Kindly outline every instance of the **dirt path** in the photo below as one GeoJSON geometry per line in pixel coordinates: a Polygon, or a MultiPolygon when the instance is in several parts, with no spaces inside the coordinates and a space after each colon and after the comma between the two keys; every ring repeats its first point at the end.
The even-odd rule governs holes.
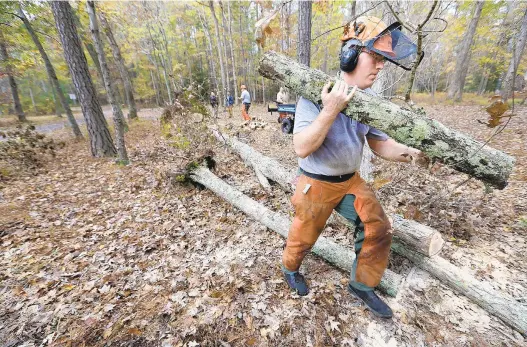
{"type": "MultiPolygon", "coordinates": [[[[0,204],[0,346],[50,345],[58,346],[321,346],[519,346],[525,343],[523,337],[463,297],[458,295],[402,258],[393,256],[389,267],[407,278],[397,298],[385,298],[395,311],[394,320],[377,319],[346,292],[348,274],[338,271],[315,256],[308,256],[303,267],[312,289],[309,296],[301,299],[289,293],[280,275],[279,263],[284,241],[208,191],[186,186],[169,184],[165,172],[185,162],[176,148],[170,146],[161,138],[158,121],[142,120],[132,125],[131,131],[126,134],[132,166],[117,167],[112,160],[90,158],[86,143],[70,143],[46,164],[46,173],[13,181],[2,190],[3,199],[0,204]]],[[[377,191],[386,210],[404,213],[440,230],[448,241],[443,255],[470,274],[517,298],[518,305],[525,305],[527,295],[525,226],[521,218],[526,215],[524,164],[516,167],[513,181],[504,191],[490,191],[478,182],[470,182],[427,208],[422,207],[433,197],[445,193],[465,177],[444,168],[431,175],[406,166],[379,161],[375,162],[379,182],[385,182],[377,191]]],[[[241,117],[226,119],[223,113],[218,121],[252,146],[290,167],[297,165],[290,136],[281,134],[274,115],[268,115],[263,106],[253,105],[250,113],[268,121],[268,128],[253,131],[240,129],[241,117]]],[[[262,190],[252,172],[234,155],[220,147],[216,149],[217,173],[221,178],[272,209],[286,213],[292,212],[288,196],[277,188],[271,195],[262,190]]],[[[430,114],[451,126],[480,138],[486,135],[473,121],[482,115],[476,107],[429,109],[430,114]]],[[[510,124],[507,135],[498,137],[494,146],[514,154],[520,164],[525,163],[526,119],[520,118],[510,124]]],[[[324,232],[349,245],[353,242],[351,233],[330,224],[324,232]]],[[[60,130],[52,135],[66,139],[70,136],[66,130],[60,130]]],[[[159,115],[160,110],[150,110],[151,119],[159,115]]]]}

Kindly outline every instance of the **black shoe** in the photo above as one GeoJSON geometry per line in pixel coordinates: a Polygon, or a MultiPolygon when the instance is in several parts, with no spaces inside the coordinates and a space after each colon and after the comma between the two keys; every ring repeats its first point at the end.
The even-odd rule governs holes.
{"type": "Polygon", "coordinates": [[[300,273],[296,272],[292,274],[283,273],[285,279],[287,283],[291,289],[295,290],[298,295],[303,296],[307,295],[309,291],[307,284],[304,278],[300,273]]]}
{"type": "Polygon", "coordinates": [[[373,313],[377,316],[383,318],[392,318],[393,313],[389,306],[385,303],[377,296],[373,290],[369,291],[365,291],[359,290],[355,288],[348,284],[348,291],[354,296],[362,301],[371,311],[373,313]]]}

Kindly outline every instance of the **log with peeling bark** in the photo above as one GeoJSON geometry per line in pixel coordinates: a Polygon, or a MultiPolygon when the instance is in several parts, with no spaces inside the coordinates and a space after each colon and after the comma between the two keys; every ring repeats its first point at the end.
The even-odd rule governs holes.
{"type": "MultiPolygon", "coordinates": [[[[527,308],[516,301],[505,293],[492,289],[489,284],[477,280],[472,276],[466,274],[446,260],[438,256],[429,257],[429,255],[438,253],[444,242],[439,233],[433,229],[413,221],[407,220],[397,215],[391,214],[392,224],[397,242],[392,242],[392,250],[405,257],[424,270],[459,293],[464,295],[472,301],[490,313],[501,319],[508,325],[525,335],[527,327],[527,308]]],[[[253,158],[270,170],[261,170],[267,173],[269,179],[275,180],[286,190],[291,191],[290,181],[295,173],[290,173],[275,160],[264,156],[247,145],[242,143],[231,137],[222,134],[223,140],[244,157],[253,158]]],[[[284,222],[280,222],[281,228],[278,232],[285,237],[287,232],[284,222]]],[[[238,201],[235,196],[228,201],[238,201]]],[[[245,201],[239,201],[239,205],[244,206],[245,201]]]]}
{"type": "MultiPolygon", "coordinates": [[[[204,186],[242,211],[253,219],[261,223],[286,239],[291,222],[285,215],[271,211],[266,207],[240,192],[219,178],[206,168],[201,166],[193,170],[190,174],[190,178],[204,186]]],[[[320,237],[313,248],[312,252],[338,267],[346,271],[350,271],[355,257],[355,252],[351,249],[340,245],[328,238],[324,237],[320,237]]],[[[402,280],[401,276],[389,270],[386,270],[378,288],[389,296],[396,296],[399,286],[402,280]]]]}
{"type": "MultiPolygon", "coordinates": [[[[216,130],[212,130],[218,140],[228,145],[240,155],[245,162],[250,162],[252,166],[269,179],[277,183],[286,191],[291,192],[295,189],[291,183],[295,176],[295,170],[288,170],[276,160],[263,155],[248,145],[216,130]]],[[[444,245],[444,241],[440,233],[436,230],[417,222],[405,219],[399,215],[395,214],[389,216],[392,220],[392,225],[396,242],[403,242],[409,247],[426,256],[432,256],[438,254],[444,245]]]]}
{"type": "MultiPolygon", "coordinates": [[[[454,168],[459,171],[470,175],[501,189],[505,187],[514,164],[514,158],[502,152],[487,146],[462,133],[450,129],[439,122],[430,118],[399,106],[387,100],[357,91],[348,106],[343,112],[349,117],[362,123],[370,125],[384,132],[397,141],[421,150],[433,160],[437,160],[454,168]]],[[[333,78],[318,70],[310,68],[280,54],[271,51],[264,54],[262,58],[258,69],[260,74],[265,77],[276,81],[309,100],[321,105],[321,91],[324,85],[333,78]]]]}
{"type": "Polygon", "coordinates": [[[524,335],[527,333],[527,306],[518,302],[505,293],[494,289],[487,283],[479,281],[472,276],[466,274],[446,260],[438,256],[430,258],[424,256],[408,248],[401,244],[397,244],[393,249],[402,254],[420,268],[428,272],[439,280],[447,285],[457,292],[466,296],[472,301],[490,313],[501,319],[508,325],[524,335]]]}

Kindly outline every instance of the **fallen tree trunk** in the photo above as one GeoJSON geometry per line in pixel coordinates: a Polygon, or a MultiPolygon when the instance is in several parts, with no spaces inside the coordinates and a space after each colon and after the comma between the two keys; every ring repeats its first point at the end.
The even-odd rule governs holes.
{"type": "MultiPolygon", "coordinates": [[[[291,222],[286,216],[272,211],[232,187],[220,179],[205,167],[199,167],[190,172],[190,177],[193,181],[198,182],[242,211],[250,217],[286,238],[288,233],[291,222]]],[[[329,239],[324,237],[319,238],[312,250],[312,252],[338,267],[346,271],[350,272],[355,256],[355,252],[351,249],[344,247],[329,239]]],[[[378,289],[391,296],[396,296],[400,284],[402,280],[401,276],[389,270],[386,269],[378,289]]]]}
{"type": "MultiPolygon", "coordinates": [[[[269,179],[277,183],[286,191],[291,192],[295,189],[291,183],[295,176],[295,172],[287,169],[277,161],[263,155],[246,144],[224,134],[220,134],[217,130],[213,130],[216,138],[223,143],[227,144],[239,154],[245,162],[250,162],[252,166],[269,179]]],[[[403,242],[409,247],[426,256],[432,256],[438,254],[444,245],[444,241],[438,231],[414,221],[407,220],[396,214],[389,215],[392,220],[392,227],[394,231],[395,241],[403,242]]]]}
{"type": "MultiPolygon", "coordinates": [[[[486,146],[468,136],[456,131],[449,129],[437,121],[400,107],[389,101],[357,91],[348,106],[343,113],[359,122],[370,125],[384,132],[397,141],[421,150],[433,160],[437,160],[467,174],[489,183],[502,190],[507,184],[507,180],[513,168],[514,158],[502,152],[486,146]]],[[[298,94],[316,103],[321,105],[321,91],[324,84],[333,79],[321,71],[307,67],[289,58],[271,51],[264,54],[259,65],[259,72],[262,76],[281,83],[298,94]]]]}
{"type": "Polygon", "coordinates": [[[521,304],[506,294],[491,288],[489,284],[477,280],[473,277],[464,273],[459,269],[446,260],[440,257],[436,257],[428,258],[408,248],[401,244],[396,244],[394,249],[398,254],[403,254],[416,265],[429,273],[459,293],[464,295],[470,299],[475,303],[490,313],[502,319],[505,323],[524,335],[527,333],[527,307],[521,304]]]}
{"type": "MultiPolygon", "coordinates": [[[[492,289],[489,285],[479,281],[469,275],[462,273],[458,268],[439,256],[428,257],[423,250],[431,250],[433,244],[440,245],[439,250],[444,242],[439,233],[435,230],[419,223],[405,219],[392,213],[392,226],[394,230],[395,239],[392,245],[392,250],[410,260],[417,266],[428,272],[439,280],[447,285],[457,292],[464,295],[479,306],[501,319],[508,325],[525,335],[527,327],[527,307],[523,306],[505,293],[492,289]]],[[[226,142],[242,156],[253,158],[256,162],[261,163],[269,170],[263,170],[268,178],[278,183],[287,190],[291,192],[291,181],[294,176],[294,172],[289,172],[275,160],[264,156],[250,147],[231,137],[222,135],[226,142]],[[280,182],[275,180],[284,180],[280,182]]]]}

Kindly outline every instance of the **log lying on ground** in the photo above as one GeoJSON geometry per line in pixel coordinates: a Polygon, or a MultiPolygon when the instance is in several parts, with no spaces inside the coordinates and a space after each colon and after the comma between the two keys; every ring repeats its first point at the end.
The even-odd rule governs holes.
{"type": "Polygon", "coordinates": [[[400,254],[403,254],[416,265],[422,269],[428,272],[442,282],[446,284],[457,292],[464,295],[481,307],[490,313],[502,319],[505,323],[524,335],[527,333],[527,306],[521,304],[508,295],[500,291],[491,288],[489,284],[477,280],[473,277],[464,273],[445,259],[438,256],[430,258],[424,256],[400,244],[391,247],[400,254]]]}
{"type": "MultiPolygon", "coordinates": [[[[286,216],[272,211],[229,185],[220,179],[205,167],[198,167],[191,172],[190,177],[193,180],[201,184],[236,207],[255,220],[281,235],[282,237],[287,238],[288,232],[291,222],[286,216]]],[[[320,237],[313,248],[312,252],[338,267],[349,272],[355,258],[355,254],[353,250],[339,245],[328,238],[320,237]]],[[[378,288],[386,294],[395,297],[402,279],[401,276],[389,270],[386,270],[378,288]]]]}
{"type": "MultiPolygon", "coordinates": [[[[407,220],[398,215],[392,214],[392,225],[398,242],[392,242],[392,250],[407,258],[419,267],[426,271],[450,287],[455,291],[466,296],[475,303],[490,313],[500,318],[507,324],[525,335],[527,327],[527,308],[516,301],[505,293],[492,289],[489,285],[479,281],[469,275],[462,273],[458,268],[439,256],[428,257],[427,254],[435,254],[439,251],[430,251],[434,247],[441,249],[444,242],[439,233],[435,230],[411,220],[407,220]]],[[[295,174],[288,171],[279,163],[275,160],[264,156],[247,145],[223,134],[225,141],[244,158],[252,158],[254,162],[262,165],[260,169],[270,179],[276,182],[286,190],[291,191],[291,181],[295,174]]]]}
{"type": "MultiPolygon", "coordinates": [[[[456,169],[502,189],[507,185],[507,180],[512,170],[514,159],[510,156],[502,152],[489,147],[459,132],[449,129],[442,124],[430,118],[420,115],[381,98],[372,96],[358,90],[344,112],[347,116],[365,124],[370,125],[386,133],[397,141],[421,150],[433,160],[438,160],[456,169]]],[[[325,83],[333,79],[319,70],[312,69],[289,58],[271,51],[264,54],[260,62],[259,71],[261,75],[285,85],[296,93],[316,103],[321,105],[321,91],[325,83]]]]}
{"type": "MultiPolygon", "coordinates": [[[[392,226],[394,231],[395,241],[403,242],[409,247],[426,256],[432,256],[438,254],[444,245],[444,241],[438,231],[414,221],[407,220],[396,214],[390,215],[392,222],[392,226]]],[[[222,142],[228,145],[240,155],[245,162],[250,162],[252,166],[269,179],[279,184],[285,190],[289,192],[293,192],[292,182],[295,176],[295,172],[287,169],[277,161],[273,159],[263,155],[246,144],[224,134],[220,134],[217,130],[213,130],[216,138],[222,142]]]]}

